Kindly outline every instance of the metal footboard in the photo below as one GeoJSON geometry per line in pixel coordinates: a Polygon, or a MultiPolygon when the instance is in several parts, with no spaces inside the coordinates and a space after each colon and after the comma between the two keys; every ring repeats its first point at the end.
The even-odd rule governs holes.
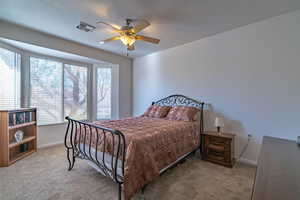
{"type": "Polygon", "coordinates": [[[80,121],[69,118],[71,117],[66,117],[66,120],[68,120],[68,124],[66,132],[65,137],[64,143],[67,150],[67,156],[69,164],[69,172],[74,166],[77,157],[83,159],[90,161],[97,166],[98,170],[104,175],[111,178],[114,182],[118,183],[119,195],[119,199],[121,199],[121,193],[122,185],[124,182],[124,176],[125,154],[126,154],[125,147],[125,139],[124,135],[120,131],[99,126],[93,124],[80,121]]]}

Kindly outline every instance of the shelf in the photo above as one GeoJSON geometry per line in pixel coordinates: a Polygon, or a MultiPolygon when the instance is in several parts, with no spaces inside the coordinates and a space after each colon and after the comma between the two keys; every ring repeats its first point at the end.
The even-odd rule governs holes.
{"type": "Polygon", "coordinates": [[[24,152],[17,155],[17,157],[11,160],[10,159],[10,164],[14,163],[19,160],[24,158],[29,155],[35,152],[35,150],[29,150],[31,151],[24,152]]]}
{"type": "Polygon", "coordinates": [[[17,146],[31,141],[36,139],[36,137],[34,136],[25,136],[21,142],[14,142],[9,144],[9,148],[12,148],[17,146]]]}
{"type": "Polygon", "coordinates": [[[9,130],[16,129],[28,126],[31,126],[36,124],[36,121],[31,121],[33,122],[29,122],[16,125],[12,126],[9,126],[9,130]]]}

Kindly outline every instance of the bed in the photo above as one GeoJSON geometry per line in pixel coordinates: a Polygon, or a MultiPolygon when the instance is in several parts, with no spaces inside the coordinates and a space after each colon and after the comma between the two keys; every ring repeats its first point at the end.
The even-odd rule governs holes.
{"type": "Polygon", "coordinates": [[[145,116],[126,118],[118,120],[97,121],[90,123],[76,120],[66,117],[68,121],[68,125],[65,137],[65,144],[67,151],[67,156],[69,163],[69,171],[73,168],[77,158],[84,159],[101,174],[110,178],[118,184],[119,193],[118,198],[120,200],[123,188],[125,200],[130,199],[134,194],[156,178],[165,171],[179,162],[187,156],[195,151],[200,150],[202,145],[201,134],[203,131],[203,109],[204,103],[192,99],[182,95],[172,95],[168,97],[152,103],[153,106],[176,107],[182,106],[196,108],[198,112],[197,119],[192,121],[174,120],[166,118],[158,118],[145,116]]]}

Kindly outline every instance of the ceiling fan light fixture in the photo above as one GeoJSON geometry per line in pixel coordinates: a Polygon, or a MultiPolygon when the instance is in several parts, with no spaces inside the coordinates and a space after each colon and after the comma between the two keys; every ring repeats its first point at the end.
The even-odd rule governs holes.
{"type": "Polygon", "coordinates": [[[133,45],[134,44],[136,40],[134,36],[133,36],[124,35],[120,37],[120,39],[124,45],[129,46],[133,45]]]}
{"type": "Polygon", "coordinates": [[[117,27],[116,25],[112,24],[102,21],[97,22],[97,24],[103,24],[108,26],[114,31],[112,32],[118,33],[118,35],[111,37],[100,42],[100,44],[104,44],[117,40],[121,40],[122,43],[126,46],[128,51],[132,51],[136,49],[135,48],[134,44],[137,40],[147,42],[154,44],[157,44],[161,41],[158,39],[142,35],[138,35],[139,32],[150,26],[150,23],[146,20],[142,19],[138,20],[126,19],[126,25],[117,27]]]}

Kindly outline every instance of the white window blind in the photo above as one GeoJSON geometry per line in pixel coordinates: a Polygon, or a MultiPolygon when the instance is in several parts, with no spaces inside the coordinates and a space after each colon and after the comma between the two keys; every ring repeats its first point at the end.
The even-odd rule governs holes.
{"type": "Polygon", "coordinates": [[[111,109],[112,101],[111,103],[112,89],[112,68],[97,68],[97,119],[110,119],[111,117],[111,109]]]}
{"type": "Polygon", "coordinates": [[[83,120],[87,119],[87,84],[88,72],[86,67],[65,64],[64,69],[64,100],[65,116],[69,116],[73,118],[83,120]]]}
{"type": "Polygon", "coordinates": [[[1,48],[0,49],[0,108],[4,108],[7,109],[20,107],[20,68],[21,58],[20,54],[1,48]]]}
{"type": "Polygon", "coordinates": [[[37,107],[38,111],[38,123],[41,124],[59,123],[63,121],[62,102],[62,83],[63,79],[62,75],[63,71],[63,65],[62,63],[40,58],[30,57],[30,74],[31,96],[31,101],[30,103],[32,107],[37,107]]]}

